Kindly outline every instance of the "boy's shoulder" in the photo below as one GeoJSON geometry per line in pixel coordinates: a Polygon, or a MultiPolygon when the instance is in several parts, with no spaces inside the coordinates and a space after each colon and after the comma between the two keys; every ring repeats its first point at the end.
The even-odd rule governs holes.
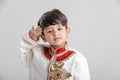
{"type": "Polygon", "coordinates": [[[70,50],[74,51],[75,55],[74,56],[79,59],[81,58],[82,59],[86,59],[83,53],[82,53],[76,49],[74,48],[69,47],[69,51],[70,50]]]}

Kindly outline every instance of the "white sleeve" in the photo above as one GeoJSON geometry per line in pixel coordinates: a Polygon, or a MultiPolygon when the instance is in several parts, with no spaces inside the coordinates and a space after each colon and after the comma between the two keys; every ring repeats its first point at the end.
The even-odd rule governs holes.
{"type": "Polygon", "coordinates": [[[33,51],[32,50],[35,46],[36,42],[35,42],[31,39],[29,37],[28,33],[25,33],[21,36],[20,41],[20,59],[25,65],[26,63],[27,67],[32,59],[33,55],[33,51]]]}
{"type": "MultiPolygon", "coordinates": [[[[86,58],[82,55],[76,55],[73,68],[74,69],[73,72],[73,80],[90,80],[90,75],[88,65],[86,58]]],[[[79,53],[78,52],[78,54],[79,54],[79,53]]]]}

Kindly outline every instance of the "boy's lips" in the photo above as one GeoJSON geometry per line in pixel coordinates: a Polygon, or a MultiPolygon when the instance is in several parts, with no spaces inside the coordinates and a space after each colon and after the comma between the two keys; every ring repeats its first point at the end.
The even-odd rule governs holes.
{"type": "Polygon", "coordinates": [[[54,38],[55,41],[59,39],[62,39],[60,38],[54,38]]]}

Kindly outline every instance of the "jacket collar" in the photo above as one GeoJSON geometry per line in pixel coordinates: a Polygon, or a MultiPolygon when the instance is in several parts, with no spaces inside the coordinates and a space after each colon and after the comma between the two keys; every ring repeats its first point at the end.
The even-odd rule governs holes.
{"type": "Polygon", "coordinates": [[[67,42],[64,42],[66,43],[62,46],[58,48],[56,48],[56,49],[51,46],[49,48],[49,53],[53,54],[51,55],[55,54],[59,54],[65,51],[66,51],[67,47],[67,42]]]}
{"type": "Polygon", "coordinates": [[[59,48],[55,49],[53,47],[49,46],[45,47],[45,45],[42,49],[43,53],[43,55],[45,58],[46,59],[50,61],[53,55],[57,55],[56,59],[54,60],[57,61],[61,61],[66,60],[75,53],[73,50],[69,50],[68,46],[66,45],[67,43],[65,45],[59,48]]]}

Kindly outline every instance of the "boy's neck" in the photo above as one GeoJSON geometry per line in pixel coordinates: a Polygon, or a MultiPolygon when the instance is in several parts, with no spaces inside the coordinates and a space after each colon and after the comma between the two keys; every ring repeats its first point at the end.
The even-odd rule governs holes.
{"type": "Polygon", "coordinates": [[[63,47],[67,45],[67,42],[65,42],[60,45],[52,45],[50,46],[54,49],[57,49],[63,47]]]}

